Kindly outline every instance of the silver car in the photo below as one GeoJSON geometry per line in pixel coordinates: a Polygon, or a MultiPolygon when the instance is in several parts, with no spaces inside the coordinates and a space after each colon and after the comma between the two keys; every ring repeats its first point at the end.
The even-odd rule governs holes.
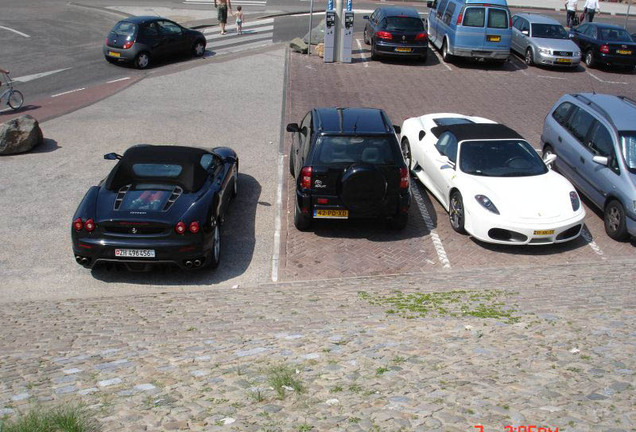
{"type": "Polygon", "coordinates": [[[568,33],[558,21],[552,18],[541,15],[521,13],[513,16],[512,40],[511,49],[524,57],[527,65],[538,65],[568,67],[577,67],[581,59],[580,48],[568,38],[568,33]]]}

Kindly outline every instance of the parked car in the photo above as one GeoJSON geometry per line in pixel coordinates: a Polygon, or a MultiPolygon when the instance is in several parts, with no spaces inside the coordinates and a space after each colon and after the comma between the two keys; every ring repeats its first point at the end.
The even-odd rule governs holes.
{"type": "Polygon", "coordinates": [[[238,171],[239,159],[234,151],[226,147],[219,147],[209,150],[189,147],[138,145],[130,148],[121,156],[115,153],[105,154],[104,159],[119,160],[108,176],[97,185],[90,188],[81,202],[73,217],[71,230],[73,251],[77,263],[90,268],[100,262],[124,264],[131,269],[144,269],[156,263],[172,263],[183,269],[192,269],[218,266],[221,252],[221,226],[231,199],[238,194],[238,171]]]}
{"type": "Polygon", "coordinates": [[[122,62],[132,63],[136,68],[145,69],[156,59],[173,57],[190,54],[196,57],[204,56],[206,45],[205,36],[201,32],[183,27],[176,23],[165,18],[148,16],[128,17],[118,22],[108,34],[103,47],[103,52],[106,60],[111,63],[122,62]]]}
{"type": "Polygon", "coordinates": [[[583,226],[585,214],[577,193],[570,182],[550,169],[530,144],[512,129],[484,118],[448,113],[439,113],[410,118],[403,123],[401,145],[405,158],[413,173],[436,198],[448,213],[452,228],[459,233],[468,233],[479,240],[490,243],[520,245],[533,245],[566,242],[579,237],[583,226]]]}
{"type": "Polygon", "coordinates": [[[293,134],[289,163],[290,173],[296,180],[296,191],[294,223],[299,230],[308,230],[315,219],[336,219],[379,218],[387,220],[393,228],[402,229],[407,225],[411,197],[409,173],[401,154],[396,132],[400,128],[393,125],[385,112],[379,109],[365,108],[316,108],[307,113],[300,123],[287,124],[287,130],[293,134]]]}
{"type": "Polygon", "coordinates": [[[482,0],[428,0],[427,5],[430,9],[428,20],[428,32],[431,43],[441,50],[444,61],[451,61],[453,57],[479,58],[488,59],[502,64],[509,58],[512,33],[511,29],[512,25],[506,0],[493,0],[486,3],[482,0]]]}
{"type": "Polygon", "coordinates": [[[571,180],[582,193],[604,212],[604,223],[607,234],[615,240],[627,240],[630,236],[636,236],[636,101],[625,97],[604,94],[583,93],[563,95],[551,108],[545,119],[542,138],[544,158],[550,158],[553,153],[559,156],[553,164],[560,172],[571,180]]]}
{"type": "Polygon", "coordinates": [[[571,29],[569,35],[575,43],[577,43],[583,54],[583,59],[588,67],[594,67],[598,64],[623,66],[627,71],[632,71],[636,65],[636,42],[626,30],[618,26],[610,24],[594,23],[585,23],[571,29]]]}
{"type": "Polygon", "coordinates": [[[527,65],[561,66],[577,68],[580,63],[581,52],[578,46],[568,37],[568,33],[562,25],[555,19],[541,15],[522,13],[513,16],[512,39],[511,49],[523,56],[527,65]]]}
{"type": "Polygon", "coordinates": [[[366,21],[363,36],[364,42],[371,45],[371,59],[376,59],[380,56],[416,57],[423,61],[427,59],[428,49],[428,37],[422,20],[416,8],[397,6],[376,8],[371,16],[363,16],[366,21]]]}

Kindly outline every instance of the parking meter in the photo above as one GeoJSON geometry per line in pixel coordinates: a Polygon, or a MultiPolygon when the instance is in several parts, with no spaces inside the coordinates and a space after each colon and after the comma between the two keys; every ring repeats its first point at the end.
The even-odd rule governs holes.
{"type": "Polygon", "coordinates": [[[324,46],[324,51],[323,58],[325,63],[329,63],[334,61],[335,36],[336,20],[336,12],[332,10],[327,10],[325,14],[325,23],[324,46]]]}
{"type": "Polygon", "coordinates": [[[354,20],[354,13],[351,11],[346,11],[344,14],[344,24],[342,30],[342,48],[341,61],[347,63],[351,63],[352,59],[352,44],[353,40],[354,20]]]}

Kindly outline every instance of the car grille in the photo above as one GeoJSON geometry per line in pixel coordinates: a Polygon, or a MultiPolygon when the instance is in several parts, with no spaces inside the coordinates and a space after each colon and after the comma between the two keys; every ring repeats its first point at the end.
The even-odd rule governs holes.
{"type": "Polygon", "coordinates": [[[572,52],[564,51],[553,51],[554,55],[557,56],[568,56],[568,57],[573,55],[573,53],[572,52]]]}
{"type": "Polygon", "coordinates": [[[165,211],[169,210],[174,203],[179,197],[183,193],[183,189],[176,185],[170,197],[166,203],[163,209],[163,211],[165,211]]]}
{"type": "Polygon", "coordinates": [[[126,194],[130,188],[132,184],[128,184],[120,188],[114,203],[114,210],[118,210],[121,205],[126,194]]]}

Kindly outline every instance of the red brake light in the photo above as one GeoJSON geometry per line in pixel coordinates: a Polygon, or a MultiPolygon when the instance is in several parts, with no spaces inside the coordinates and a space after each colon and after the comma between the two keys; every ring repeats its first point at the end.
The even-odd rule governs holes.
{"type": "Polygon", "coordinates": [[[186,226],[184,222],[181,221],[176,224],[175,229],[176,233],[180,234],[184,234],[186,230],[186,226]]]}
{"type": "Polygon", "coordinates": [[[301,187],[305,189],[307,189],[311,188],[312,176],[312,168],[310,167],[303,167],[301,171],[301,187]]]}
{"type": "Polygon", "coordinates": [[[409,187],[409,173],[407,168],[400,168],[400,182],[399,186],[401,189],[405,189],[409,187]]]}
{"type": "Polygon", "coordinates": [[[605,54],[609,53],[610,49],[609,51],[609,46],[607,45],[602,45],[600,48],[600,52],[605,54]]]}
{"type": "Polygon", "coordinates": [[[328,204],[328,199],[326,198],[318,198],[317,201],[318,204],[328,204]]]}
{"type": "Polygon", "coordinates": [[[94,223],[93,219],[89,219],[85,222],[84,226],[86,230],[86,231],[90,232],[94,231],[95,227],[95,223],[94,223]]]}
{"type": "Polygon", "coordinates": [[[425,32],[420,32],[422,33],[418,33],[415,39],[417,41],[427,40],[428,36],[429,35],[425,32]]]}
{"type": "Polygon", "coordinates": [[[456,24],[459,25],[461,25],[463,20],[463,14],[461,11],[460,14],[458,16],[456,24]]]}
{"type": "Polygon", "coordinates": [[[135,41],[128,41],[124,43],[122,47],[124,49],[129,49],[133,46],[134,42],[135,41]]]}
{"type": "Polygon", "coordinates": [[[82,219],[78,217],[78,218],[74,220],[73,224],[73,228],[77,231],[81,231],[83,228],[83,224],[82,219]]]}
{"type": "Polygon", "coordinates": [[[392,40],[392,34],[388,32],[384,31],[380,31],[376,33],[376,36],[381,39],[388,40],[392,40]]]}
{"type": "Polygon", "coordinates": [[[198,231],[199,233],[199,222],[197,221],[192,221],[189,226],[189,230],[190,232],[196,234],[198,231]]]}

